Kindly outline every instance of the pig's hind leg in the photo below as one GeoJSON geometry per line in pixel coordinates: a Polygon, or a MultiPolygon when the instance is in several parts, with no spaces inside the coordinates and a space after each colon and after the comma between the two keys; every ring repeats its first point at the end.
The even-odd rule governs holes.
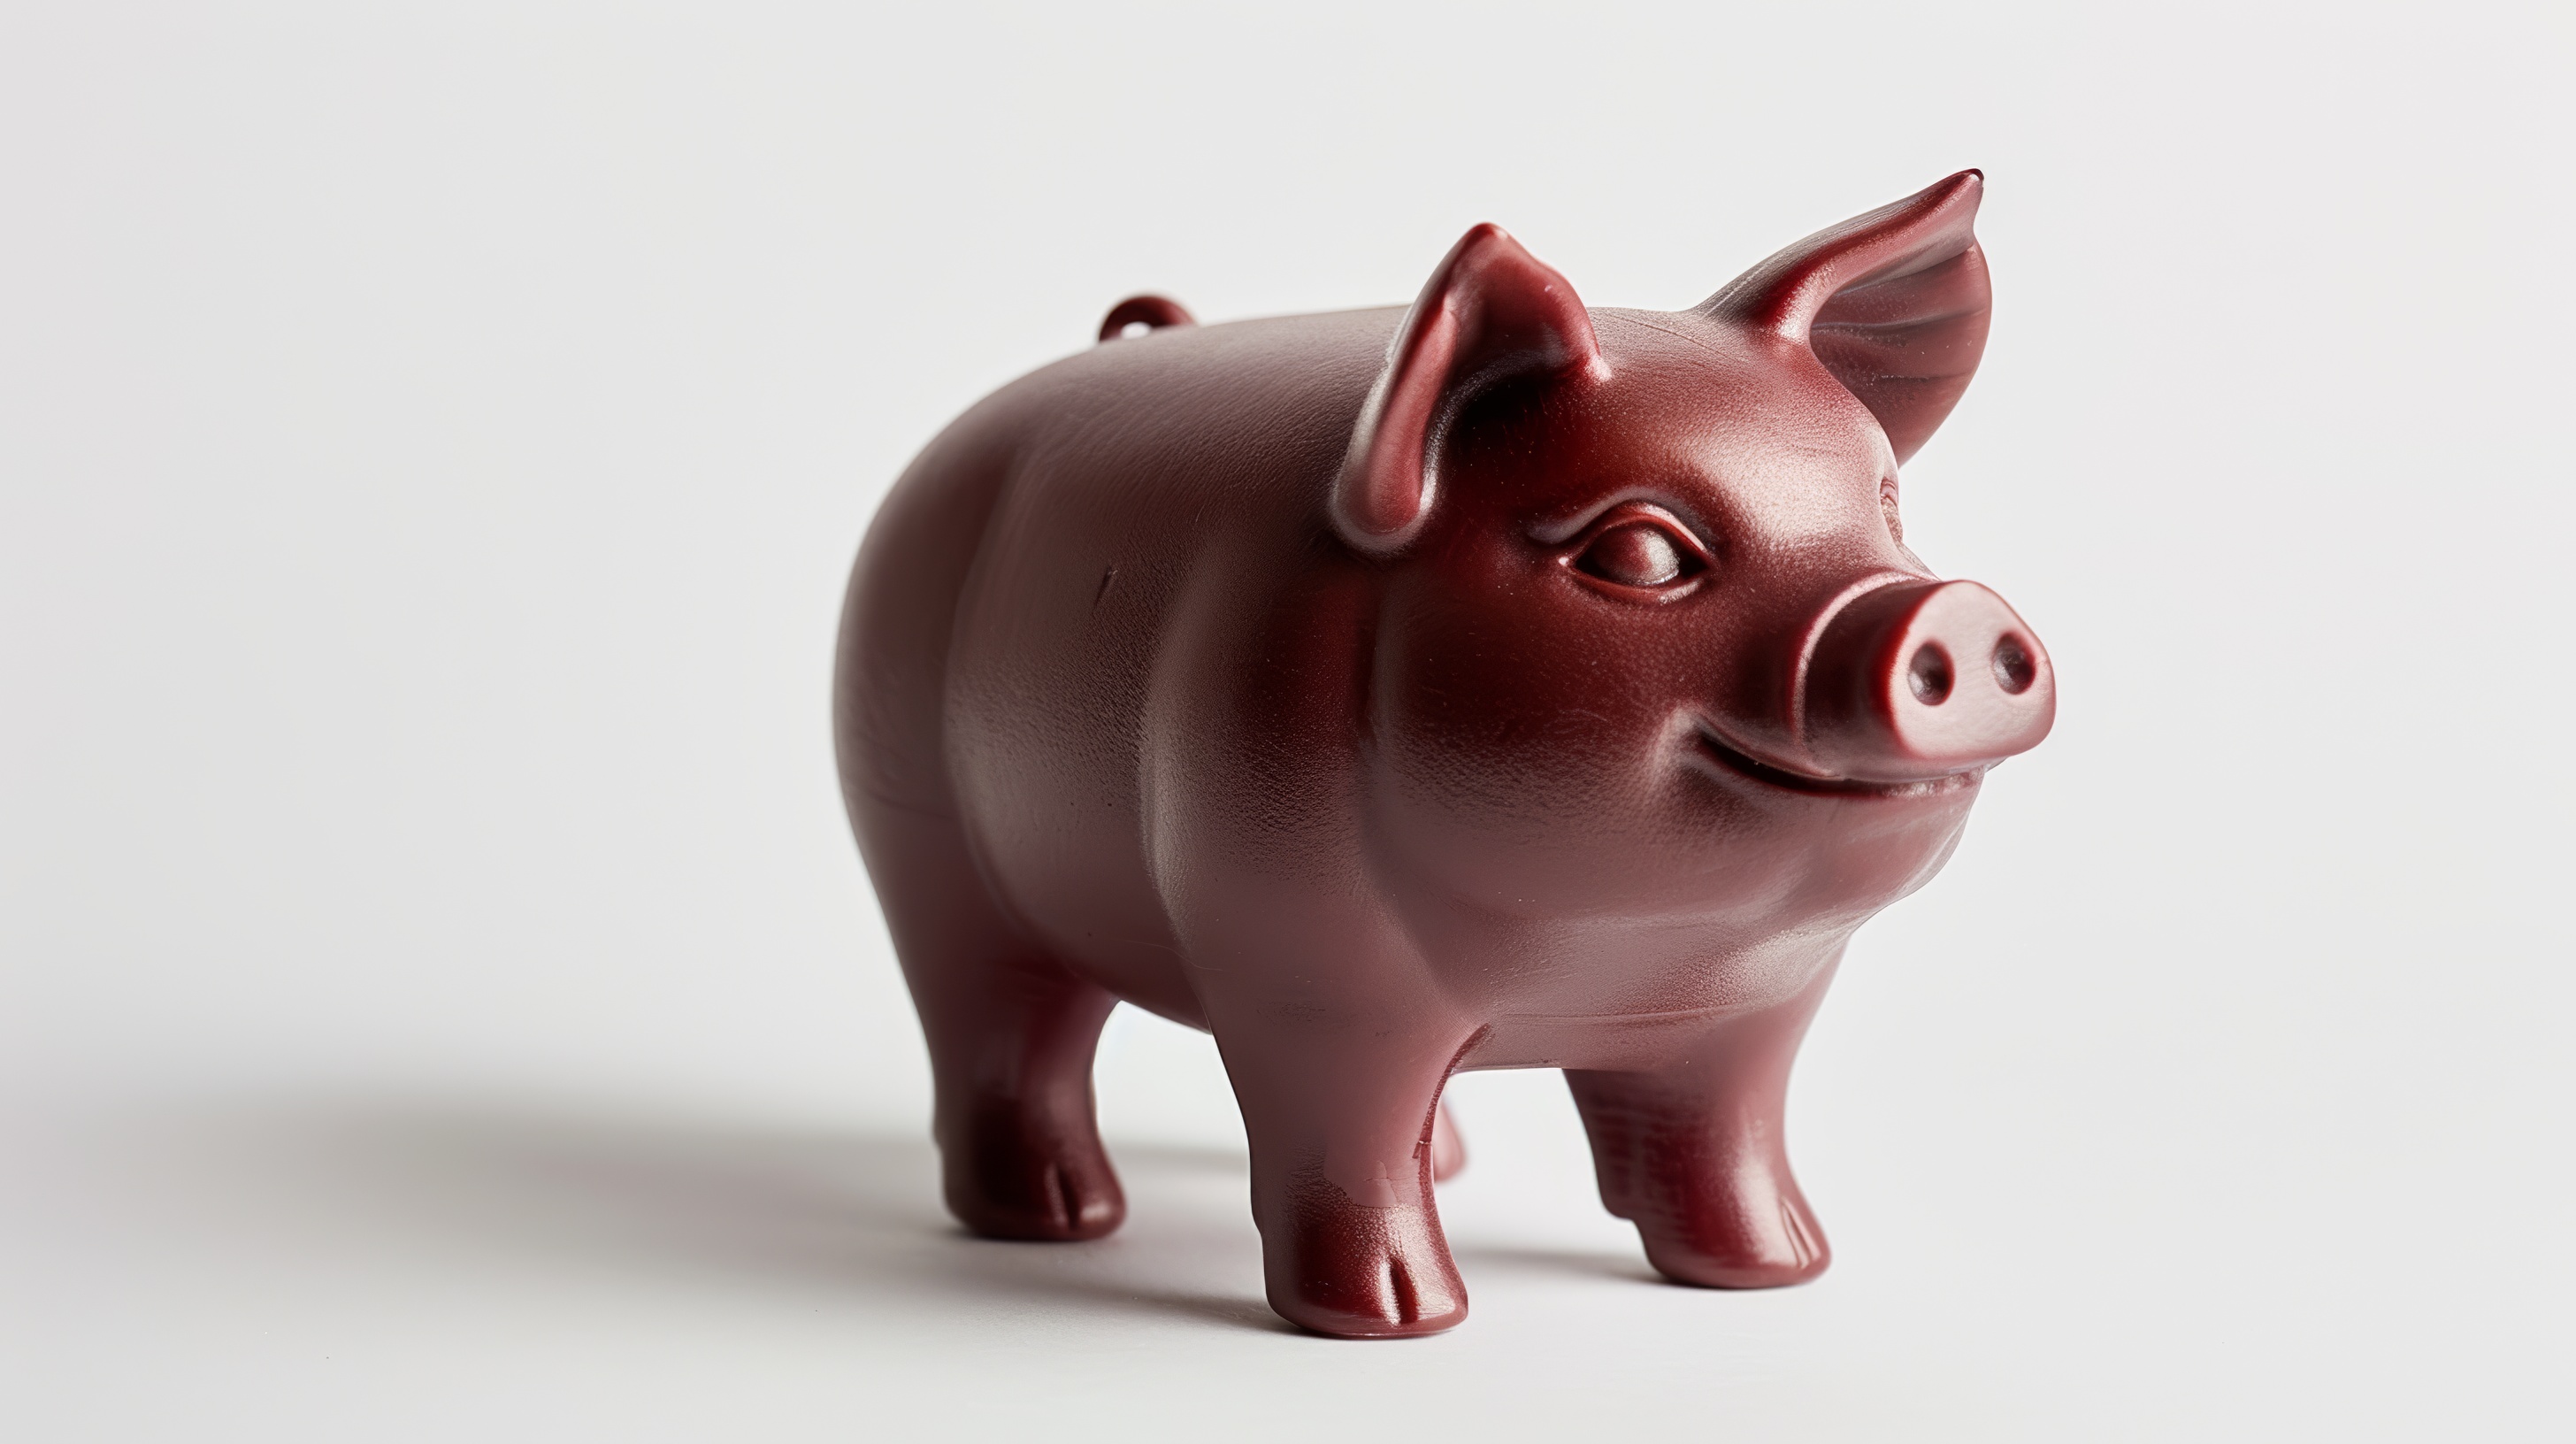
{"type": "Polygon", "coordinates": [[[1801,1283],[1823,1272],[1831,1259],[1824,1235],[1791,1172],[1781,1132],[1786,1086],[1795,1051],[1828,979],[1821,978],[1802,995],[1776,1008],[1717,1024],[1659,1071],[1566,1071],[1591,1142],[1602,1199],[1612,1213],[1636,1223],[1650,1262],[1664,1275],[1682,1283],[1721,1288],[1762,1288],[1801,1283]]]}
{"type": "Polygon", "coordinates": [[[954,820],[873,804],[860,817],[870,865],[931,1056],[935,1090],[934,1132],[942,1156],[944,1197],[950,1212],[975,1233],[1002,1239],[1064,1241],[1099,1238],[1118,1228],[1126,1212],[1122,1190],[1097,1134],[1091,1075],[1097,1039],[1116,1000],[1023,939],[988,894],[954,820]]]}
{"type": "Polygon", "coordinates": [[[1436,1113],[1431,1145],[1431,1157],[1434,1181],[1445,1182],[1463,1171],[1467,1161],[1467,1151],[1446,1101],[1439,1105],[1436,1113]]]}

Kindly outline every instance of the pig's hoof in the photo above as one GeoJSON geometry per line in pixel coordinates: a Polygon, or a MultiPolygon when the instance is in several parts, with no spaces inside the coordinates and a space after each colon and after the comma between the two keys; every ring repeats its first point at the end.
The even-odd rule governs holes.
{"type": "Polygon", "coordinates": [[[1822,1231],[1801,1201],[1779,1198],[1773,1218],[1748,1220],[1740,1217],[1704,1220],[1699,1227],[1677,1230],[1639,1227],[1648,1259],[1657,1270],[1676,1282],[1703,1287],[1734,1289],[1772,1288],[1804,1283],[1824,1272],[1832,1257],[1822,1231]]]}
{"type": "Polygon", "coordinates": [[[948,1209],[971,1231],[990,1238],[1035,1241],[1075,1241],[1102,1238],[1123,1223],[1126,1203],[1115,1173],[1096,1140],[1050,1137],[1006,1115],[981,1118],[963,1147],[943,1147],[944,1194],[948,1209]]]}
{"type": "Polygon", "coordinates": [[[1467,1305],[1463,1287],[1448,1263],[1388,1256],[1378,1259],[1373,1269],[1364,1267],[1332,1276],[1312,1273],[1297,1280],[1285,1291],[1273,1285],[1270,1303],[1284,1317],[1306,1330],[1332,1337],[1360,1339],[1422,1336],[1444,1332],[1465,1321],[1467,1305]]]}
{"type": "Polygon", "coordinates": [[[1283,1238],[1276,1227],[1264,1228],[1268,1296],[1274,1309],[1289,1321],[1316,1333],[1343,1338],[1406,1337],[1441,1333],[1462,1323],[1468,1310],[1465,1291],[1440,1237],[1436,1218],[1424,1206],[1366,1207],[1355,1205],[1329,1183],[1304,1190],[1283,1238]]]}

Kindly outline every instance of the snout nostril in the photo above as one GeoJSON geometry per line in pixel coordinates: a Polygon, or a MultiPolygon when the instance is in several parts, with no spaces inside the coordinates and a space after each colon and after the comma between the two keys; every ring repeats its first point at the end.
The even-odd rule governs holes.
{"type": "Polygon", "coordinates": [[[1993,672],[2002,690],[2008,694],[2018,695],[2027,691],[2035,679],[2036,667],[2026,646],[2017,638],[2007,635],[1997,643],[1991,659],[1993,672]]]}
{"type": "Polygon", "coordinates": [[[1916,649],[1908,668],[1908,684],[1915,698],[1926,706],[1938,706],[1947,700],[1953,688],[1954,676],[1950,660],[1942,649],[1935,644],[1927,643],[1916,649]]]}

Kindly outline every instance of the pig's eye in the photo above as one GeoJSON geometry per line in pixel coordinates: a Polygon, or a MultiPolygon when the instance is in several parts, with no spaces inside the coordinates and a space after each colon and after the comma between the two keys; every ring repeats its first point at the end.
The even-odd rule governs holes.
{"type": "Polygon", "coordinates": [[[1665,527],[1642,519],[1613,527],[1596,536],[1575,561],[1577,568],[1592,576],[1629,588],[1658,588],[1678,583],[1704,569],[1704,561],[1665,527]]]}

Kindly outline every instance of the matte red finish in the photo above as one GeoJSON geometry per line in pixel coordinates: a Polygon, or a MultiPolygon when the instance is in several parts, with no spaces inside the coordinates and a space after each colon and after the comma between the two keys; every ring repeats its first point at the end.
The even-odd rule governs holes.
{"type": "Polygon", "coordinates": [[[1976,366],[1987,328],[1986,270],[1970,229],[1982,182],[1972,171],[1789,247],[1689,312],[1587,310],[1565,280],[1491,225],[1468,232],[1410,307],[1202,326],[1161,297],[1122,302],[1095,349],[1040,370],[979,403],[928,447],[889,496],[859,556],[842,629],[835,719],[847,800],[930,1045],[948,1204],[971,1229],[1006,1239],[1090,1239],[1117,1227],[1125,1204],[1095,1130],[1089,1076],[1098,1029],[1118,998],[1215,1034],[1244,1114],[1271,1303],[1291,1321],[1346,1337],[1431,1333],[1463,1319],[1466,1295],[1443,1242],[1430,1184],[1457,1156],[1437,1100],[1460,1068],[1564,1068],[1591,1135],[1603,1197],[1671,1278],[1726,1288],[1796,1283],[1822,1270],[1829,1254],[1782,1151],[1782,1104],[1794,1050],[1853,930],[1935,873],[1956,842],[1985,767],[2042,739],[2053,715],[2053,673],[2033,632],[1989,590],[1935,579],[1900,541],[1896,468],[1947,415],[1976,366]]]}

